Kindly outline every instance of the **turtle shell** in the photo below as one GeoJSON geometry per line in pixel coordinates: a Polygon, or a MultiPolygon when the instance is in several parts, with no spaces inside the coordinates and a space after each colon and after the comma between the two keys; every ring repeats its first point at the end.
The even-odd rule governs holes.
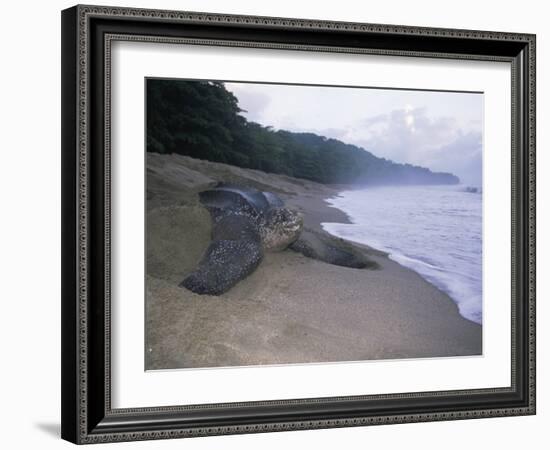
{"type": "Polygon", "coordinates": [[[228,213],[236,213],[249,215],[255,218],[265,217],[270,209],[277,207],[281,207],[285,204],[277,195],[269,192],[263,192],[256,189],[244,186],[239,186],[228,183],[219,183],[215,188],[203,191],[199,195],[201,203],[210,210],[215,220],[220,216],[224,216],[228,213]]]}

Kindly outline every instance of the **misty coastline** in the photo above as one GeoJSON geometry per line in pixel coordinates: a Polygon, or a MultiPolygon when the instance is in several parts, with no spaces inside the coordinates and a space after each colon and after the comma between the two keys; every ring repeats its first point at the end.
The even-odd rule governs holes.
{"type": "Polygon", "coordinates": [[[318,133],[296,131],[264,125],[247,119],[237,97],[227,89],[223,82],[149,79],[147,83],[147,151],[162,154],[177,154],[280,175],[284,175],[329,185],[342,184],[358,186],[363,185],[424,185],[457,184],[461,181],[456,175],[443,171],[433,171],[426,167],[414,164],[398,162],[373,153],[369,149],[318,133]]]}

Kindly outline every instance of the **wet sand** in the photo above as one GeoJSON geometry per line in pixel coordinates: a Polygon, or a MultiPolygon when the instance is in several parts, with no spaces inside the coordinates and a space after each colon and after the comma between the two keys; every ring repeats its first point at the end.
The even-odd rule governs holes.
{"type": "Polygon", "coordinates": [[[347,222],[348,218],[343,212],[328,205],[324,200],[339,193],[339,186],[327,186],[308,181],[174,155],[148,154],[147,198],[146,369],[187,368],[408,358],[480,355],[482,350],[481,326],[461,317],[454,302],[444,293],[412,271],[390,260],[385,253],[363,246],[353,245],[379,265],[377,270],[345,268],[310,259],[290,250],[268,254],[254,273],[221,296],[200,296],[177,286],[187,273],[193,270],[210,241],[210,216],[198,202],[197,193],[220,181],[239,183],[274,192],[281,196],[288,206],[302,211],[306,227],[321,232],[320,222],[347,222]]]}

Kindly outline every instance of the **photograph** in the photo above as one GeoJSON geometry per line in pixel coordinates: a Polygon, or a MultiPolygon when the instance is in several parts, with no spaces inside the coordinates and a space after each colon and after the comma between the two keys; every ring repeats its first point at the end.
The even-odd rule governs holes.
{"type": "Polygon", "coordinates": [[[146,160],[145,227],[145,371],[318,363],[341,363],[418,358],[478,357],[483,355],[483,92],[321,85],[147,77],[145,83],[145,156],[146,160]]]}

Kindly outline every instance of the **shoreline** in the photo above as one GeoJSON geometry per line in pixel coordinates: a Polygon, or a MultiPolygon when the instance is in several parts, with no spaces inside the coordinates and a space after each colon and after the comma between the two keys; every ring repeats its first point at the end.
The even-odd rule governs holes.
{"type": "Polygon", "coordinates": [[[147,230],[146,369],[187,368],[335,362],[370,360],[481,355],[482,351],[481,326],[460,316],[456,303],[446,294],[413,271],[390,259],[387,253],[356,242],[350,244],[380,266],[375,270],[346,268],[311,259],[290,250],[266,254],[257,270],[222,296],[199,296],[177,286],[185,274],[194,268],[209,241],[210,216],[197,202],[197,193],[219,181],[240,183],[281,195],[287,206],[303,213],[305,227],[338,239],[323,229],[322,222],[353,223],[346,213],[330,205],[327,200],[347,188],[340,186],[327,186],[312,182],[175,155],[147,154],[147,230]]]}
{"type": "MultiPolygon", "coordinates": [[[[353,247],[361,249],[367,253],[371,258],[376,255],[381,258],[384,258],[400,267],[417,275],[422,281],[436,289],[449,301],[458,308],[458,303],[443,289],[428,280],[420,273],[400,263],[396,260],[392,258],[390,253],[376,248],[370,245],[346,239],[331,233],[323,228],[322,223],[331,223],[352,224],[354,223],[346,212],[330,204],[328,200],[333,197],[339,195],[340,190],[330,197],[319,199],[315,202],[309,197],[306,203],[299,200],[293,201],[294,207],[298,206],[308,219],[308,227],[329,235],[337,239],[342,239],[350,243],[353,247]],[[326,218],[330,219],[324,220],[326,218]]],[[[470,322],[480,325],[476,322],[461,315],[461,317],[470,322]]]]}
{"type": "MultiPolygon", "coordinates": [[[[353,203],[362,198],[366,201],[372,200],[370,188],[366,186],[356,190],[347,188],[338,195],[325,199],[331,208],[341,209],[348,217],[347,222],[325,222],[321,224],[324,230],[331,235],[347,239],[355,245],[362,245],[373,248],[386,255],[389,259],[418,274],[428,283],[434,286],[451,299],[457,306],[462,317],[482,326],[482,316],[481,307],[478,303],[470,302],[472,298],[476,299],[478,285],[472,284],[458,273],[455,278],[449,280],[449,275],[455,270],[467,273],[467,268],[461,267],[457,270],[453,265],[457,261],[442,259],[442,249],[438,248],[439,253],[421,252],[428,247],[422,246],[422,250],[408,248],[408,242],[400,240],[398,235],[387,233],[380,234],[380,227],[376,225],[376,216],[371,218],[362,214],[353,203]],[[357,216],[354,220],[347,211],[351,195],[351,212],[357,216]],[[366,197],[354,197],[355,192],[365,193],[366,197]],[[352,227],[339,227],[350,223],[352,227]],[[370,229],[369,223],[373,223],[374,229],[370,229]],[[342,192],[350,195],[342,196],[342,192]],[[373,245],[370,241],[379,243],[373,245]]],[[[384,202],[391,197],[391,190],[395,186],[387,186],[384,202]]],[[[423,235],[412,235],[412,239],[425,243],[423,235]]],[[[456,192],[444,186],[440,186],[443,191],[456,192]]],[[[376,215],[376,207],[369,213],[376,215]]],[[[425,185],[417,188],[426,189],[425,185]]],[[[448,252],[453,250],[447,247],[448,252]]]]}

